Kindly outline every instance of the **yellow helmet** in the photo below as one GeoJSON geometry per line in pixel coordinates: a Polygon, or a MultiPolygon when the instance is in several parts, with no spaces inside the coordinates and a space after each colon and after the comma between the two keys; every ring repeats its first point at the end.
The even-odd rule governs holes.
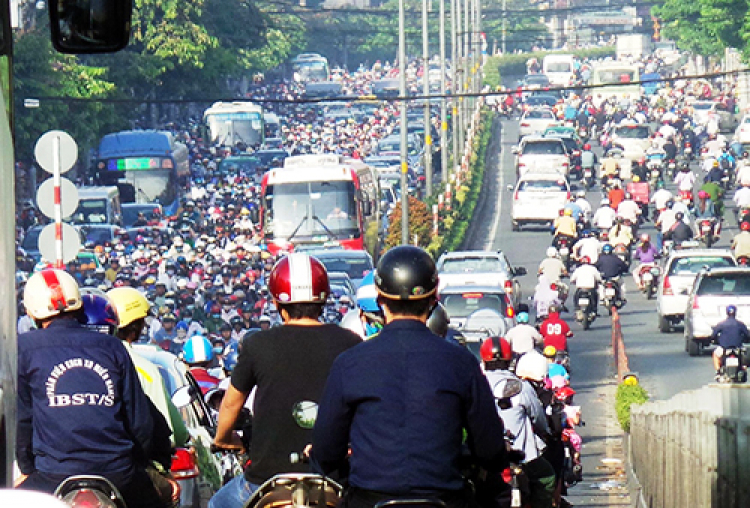
{"type": "Polygon", "coordinates": [[[636,183],[640,182],[640,177],[638,175],[634,175],[632,179],[633,182],[636,183]]]}
{"type": "Polygon", "coordinates": [[[115,308],[118,318],[119,328],[123,328],[135,321],[144,318],[149,315],[150,309],[150,305],[145,296],[136,289],[131,287],[119,287],[111,290],[106,294],[115,308]]]}
{"type": "Polygon", "coordinates": [[[554,358],[556,355],[557,351],[555,347],[550,345],[545,347],[543,351],[543,355],[548,358],[554,358]]]}
{"type": "Polygon", "coordinates": [[[564,210],[564,215],[567,216],[572,216],[572,210],[573,209],[567,208],[565,209],[564,210]]]}

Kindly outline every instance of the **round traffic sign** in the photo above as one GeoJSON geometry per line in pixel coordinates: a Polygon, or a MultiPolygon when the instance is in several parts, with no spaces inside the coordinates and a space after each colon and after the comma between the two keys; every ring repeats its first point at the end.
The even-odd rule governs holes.
{"type": "MultiPolygon", "coordinates": [[[[81,249],[81,244],[79,235],[76,229],[68,224],[62,223],[62,243],[63,247],[62,258],[63,262],[67,263],[75,259],[78,253],[81,249]]],[[[53,263],[57,260],[55,234],[55,224],[51,223],[43,228],[38,238],[39,250],[43,259],[53,263]]]]}
{"type": "Polygon", "coordinates": [[[77,160],[78,154],[77,142],[66,132],[57,130],[52,130],[42,135],[38,140],[35,146],[34,153],[37,162],[41,168],[50,173],[54,173],[55,159],[59,157],[59,167],[60,173],[64,173],[71,169],[77,160]]]}
{"type": "MultiPolygon", "coordinates": [[[[38,208],[44,215],[53,219],[55,218],[54,211],[54,178],[49,178],[41,184],[37,191],[36,198],[38,208]]],[[[61,196],[62,219],[66,218],[73,214],[77,208],[79,201],[77,188],[71,181],[65,178],[61,178],[61,196]]]]}

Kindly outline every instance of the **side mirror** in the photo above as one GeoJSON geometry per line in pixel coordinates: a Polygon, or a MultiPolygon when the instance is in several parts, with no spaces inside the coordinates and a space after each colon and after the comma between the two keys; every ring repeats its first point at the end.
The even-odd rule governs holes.
{"type": "Polygon", "coordinates": [[[56,2],[47,3],[49,12],[52,43],[56,50],[63,53],[103,53],[119,51],[128,44],[130,34],[133,0],[60,0],[56,2]]]}
{"type": "Polygon", "coordinates": [[[194,398],[194,394],[191,386],[184,386],[179,389],[172,395],[171,399],[173,403],[178,409],[188,406],[192,402],[194,398]]]}
{"type": "Polygon", "coordinates": [[[258,223],[260,215],[259,214],[259,209],[257,208],[252,208],[248,211],[250,211],[250,218],[253,223],[256,224],[258,223]]]}
{"type": "Polygon", "coordinates": [[[511,148],[511,153],[517,155],[519,152],[520,151],[518,146],[515,146],[511,148]]]}
{"type": "Polygon", "coordinates": [[[527,274],[527,269],[524,267],[520,266],[514,268],[513,272],[515,276],[522,276],[527,274]]]}
{"type": "Polygon", "coordinates": [[[509,185],[508,184],[506,188],[508,191],[512,191],[514,190],[514,186],[510,184],[509,185]]]}

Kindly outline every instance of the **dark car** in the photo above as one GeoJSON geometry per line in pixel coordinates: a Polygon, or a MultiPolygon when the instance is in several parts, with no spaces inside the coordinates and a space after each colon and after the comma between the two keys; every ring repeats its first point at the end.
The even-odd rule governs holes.
{"type": "Polygon", "coordinates": [[[311,250],[308,253],[318,259],[326,268],[327,272],[343,272],[347,274],[355,286],[358,288],[365,275],[374,269],[372,258],[368,253],[363,251],[338,249],[311,250]]]}
{"type": "Polygon", "coordinates": [[[162,206],[157,203],[125,203],[121,205],[123,221],[123,227],[128,228],[132,227],[138,218],[138,213],[143,213],[146,220],[150,223],[155,220],[158,221],[162,215],[162,206]]]}
{"type": "Polygon", "coordinates": [[[524,100],[524,104],[529,107],[552,107],[557,104],[558,100],[554,95],[548,94],[533,95],[528,97],[524,100]]]}
{"type": "Polygon", "coordinates": [[[283,160],[290,156],[285,150],[271,149],[266,150],[259,150],[253,153],[253,156],[259,159],[262,166],[270,167],[274,160],[280,160],[283,164],[283,160]]]}

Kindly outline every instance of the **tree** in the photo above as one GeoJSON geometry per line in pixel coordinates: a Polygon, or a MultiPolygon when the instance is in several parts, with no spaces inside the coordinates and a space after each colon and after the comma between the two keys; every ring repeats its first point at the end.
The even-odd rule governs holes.
{"type": "Polygon", "coordinates": [[[662,21],[662,33],[664,37],[675,40],[680,47],[702,55],[720,55],[726,47],[734,47],[742,50],[747,58],[749,49],[747,42],[747,30],[750,26],[748,18],[748,4],[746,0],[699,0],[695,1],[683,0],[666,0],[663,5],[653,7],[652,14],[662,21]]]}
{"type": "MultiPolygon", "coordinates": [[[[432,231],[432,216],[426,204],[412,196],[408,196],[409,210],[409,243],[413,242],[416,235],[418,245],[424,247],[429,244],[432,231]]],[[[393,247],[401,244],[401,222],[402,212],[401,203],[399,202],[391,214],[389,223],[389,227],[384,249],[387,250],[393,247]]]]}

